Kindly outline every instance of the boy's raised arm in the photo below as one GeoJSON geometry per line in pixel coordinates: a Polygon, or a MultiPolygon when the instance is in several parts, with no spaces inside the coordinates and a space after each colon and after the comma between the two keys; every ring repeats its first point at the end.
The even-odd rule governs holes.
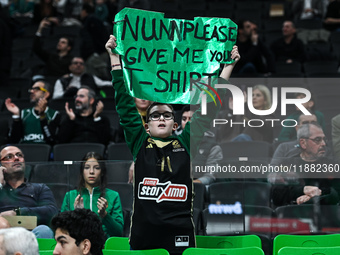
{"type": "Polygon", "coordinates": [[[128,93],[125,87],[123,77],[122,67],[120,61],[119,55],[112,52],[113,49],[117,46],[116,42],[116,38],[111,34],[110,37],[105,46],[110,58],[112,71],[111,70],[113,86],[115,90],[115,97],[116,109],[119,115],[120,119],[120,123],[124,129],[125,137],[126,142],[132,153],[135,158],[142,143],[143,139],[147,134],[144,129],[142,121],[135,104],[133,99],[128,93]]]}
{"type": "Polygon", "coordinates": [[[110,37],[105,46],[106,49],[110,57],[111,66],[112,70],[118,70],[122,69],[120,62],[119,55],[112,52],[112,50],[116,48],[117,44],[116,43],[116,38],[112,35],[110,35],[110,37]]]}
{"type": "Polygon", "coordinates": [[[235,44],[231,52],[231,57],[234,61],[235,60],[232,64],[226,65],[228,64],[225,64],[223,69],[220,75],[220,77],[226,80],[229,80],[230,76],[235,65],[240,59],[241,58],[239,52],[238,53],[238,48],[235,44]]]}

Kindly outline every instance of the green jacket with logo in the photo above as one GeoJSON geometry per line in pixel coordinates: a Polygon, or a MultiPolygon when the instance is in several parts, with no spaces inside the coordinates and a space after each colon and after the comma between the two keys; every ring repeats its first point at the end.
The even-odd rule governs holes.
{"type": "MultiPolygon", "coordinates": [[[[101,220],[103,225],[102,226],[104,231],[108,237],[115,236],[121,236],[123,229],[123,217],[122,208],[118,192],[106,188],[106,193],[105,198],[108,202],[107,215],[103,218],[100,217],[98,213],[97,201],[101,193],[99,187],[95,187],[92,194],[85,188],[82,189],[82,196],[84,203],[84,208],[89,209],[97,214],[101,220]]],[[[76,198],[79,194],[78,190],[72,190],[67,192],[62,205],[61,212],[65,211],[74,210],[74,202],[76,198]]]]}

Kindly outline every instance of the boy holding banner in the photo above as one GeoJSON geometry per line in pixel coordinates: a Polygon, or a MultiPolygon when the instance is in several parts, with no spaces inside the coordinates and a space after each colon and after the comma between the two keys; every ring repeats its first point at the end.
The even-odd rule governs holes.
{"type": "MultiPolygon", "coordinates": [[[[136,250],[162,248],[167,249],[171,255],[180,254],[188,247],[195,247],[194,225],[192,220],[193,204],[193,187],[190,170],[190,156],[194,156],[204,132],[208,129],[219,108],[214,106],[207,107],[207,115],[202,116],[198,109],[193,116],[192,122],[187,124],[181,135],[177,136],[172,136],[178,125],[174,120],[173,106],[163,103],[152,103],[147,111],[146,122],[144,128],[133,99],[128,93],[124,85],[122,68],[120,62],[119,56],[111,51],[117,46],[115,37],[111,35],[105,46],[110,56],[112,68],[113,85],[116,92],[115,96],[116,108],[120,118],[120,122],[124,129],[126,141],[133,155],[135,163],[134,182],[134,209],[131,224],[130,244],[132,249],[136,250]]],[[[225,66],[220,77],[228,80],[236,62],[241,58],[235,45],[231,52],[231,57],[235,62],[225,66]]]]}

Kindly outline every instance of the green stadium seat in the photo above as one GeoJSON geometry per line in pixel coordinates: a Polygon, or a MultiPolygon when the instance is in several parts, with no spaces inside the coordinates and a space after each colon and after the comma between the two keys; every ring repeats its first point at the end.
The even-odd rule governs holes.
{"type": "Polygon", "coordinates": [[[183,253],[183,255],[232,255],[264,255],[264,254],[263,250],[257,247],[249,247],[245,248],[240,248],[220,249],[214,249],[194,248],[190,248],[186,249],[183,253]]]}
{"type": "Polygon", "coordinates": [[[229,236],[203,236],[197,235],[196,238],[196,244],[197,248],[216,248],[220,249],[225,248],[236,248],[255,247],[262,248],[261,241],[261,239],[256,235],[251,235],[229,236]]]}
{"type": "Polygon", "coordinates": [[[312,248],[319,247],[330,247],[339,246],[340,242],[340,234],[331,234],[329,235],[280,235],[276,236],[273,242],[273,255],[278,255],[279,250],[284,247],[314,247],[312,248]]]}

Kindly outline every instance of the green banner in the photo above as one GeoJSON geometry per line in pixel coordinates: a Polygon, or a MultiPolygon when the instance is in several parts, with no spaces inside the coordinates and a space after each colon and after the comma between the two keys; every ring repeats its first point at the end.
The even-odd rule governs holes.
{"type": "Polygon", "coordinates": [[[122,56],[124,78],[127,89],[133,97],[166,103],[184,104],[199,103],[200,93],[207,90],[212,82],[210,78],[217,78],[221,63],[231,63],[230,53],[237,37],[237,25],[229,19],[223,18],[196,17],[194,21],[190,20],[174,19],[165,18],[163,13],[154,12],[135,9],[125,8],[116,15],[113,33],[117,40],[117,45],[115,52],[122,56]]]}

